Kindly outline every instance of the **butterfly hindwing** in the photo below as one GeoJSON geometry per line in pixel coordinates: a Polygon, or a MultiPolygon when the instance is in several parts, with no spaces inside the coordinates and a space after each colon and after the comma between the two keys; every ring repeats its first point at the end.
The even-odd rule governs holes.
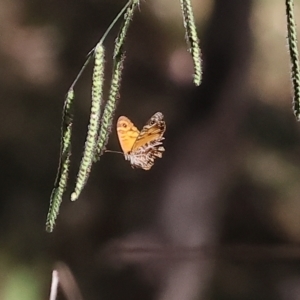
{"type": "Polygon", "coordinates": [[[142,146],[138,148],[129,154],[126,159],[130,161],[132,167],[135,168],[141,168],[145,170],[148,170],[153,166],[155,158],[161,158],[163,153],[165,149],[162,145],[162,140],[164,140],[163,136],[162,138],[149,142],[142,146]]]}

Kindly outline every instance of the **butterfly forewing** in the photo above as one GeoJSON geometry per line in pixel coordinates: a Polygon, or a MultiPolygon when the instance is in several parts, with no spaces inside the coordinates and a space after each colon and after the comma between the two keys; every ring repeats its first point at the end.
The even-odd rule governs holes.
{"type": "Polygon", "coordinates": [[[149,142],[157,140],[162,137],[165,131],[166,127],[163,114],[159,112],[156,112],[150,119],[142,129],[137,138],[132,148],[132,151],[144,145],[149,142]]]}
{"type": "Polygon", "coordinates": [[[120,116],[117,122],[117,131],[118,137],[122,151],[126,154],[130,151],[131,151],[136,140],[140,133],[139,131],[134,125],[127,117],[123,116],[120,116]]]}

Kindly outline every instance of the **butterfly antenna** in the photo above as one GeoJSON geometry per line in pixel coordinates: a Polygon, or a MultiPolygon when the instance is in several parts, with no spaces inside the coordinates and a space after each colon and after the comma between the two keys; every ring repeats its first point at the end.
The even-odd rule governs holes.
{"type": "Polygon", "coordinates": [[[103,152],[108,152],[112,153],[123,154],[123,152],[110,150],[106,150],[103,152]]]}

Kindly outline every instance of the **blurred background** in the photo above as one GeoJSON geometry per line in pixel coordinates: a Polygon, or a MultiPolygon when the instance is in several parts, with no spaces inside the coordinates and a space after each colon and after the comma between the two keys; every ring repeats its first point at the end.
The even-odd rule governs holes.
{"type": "MultiPolygon", "coordinates": [[[[0,300],[33,300],[48,299],[52,270],[57,262],[64,262],[72,271],[84,300],[161,299],[165,300],[216,299],[300,299],[300,160],[300,129],[292,111],[292,90],[289,72],[290,64],[287,50],[285,6],[281,0],[192,0],[202,52],[203,66],[203,83],[198,89],[192,84],[193,64],[186,46],[179,1],[169,0],[142,1],[132,23],[126,43],[127,54],[120,99],[115,118],[125,114],[140,128],[157,111],[164,113],[167,126],[164,157],[158,160],[150,171],[132,169],[122,155],[106,153],[94,167],[89,182],[77,202],[68,201],[74,185],[83,148],[89,116],[92,64],[84,73],[75,89],[75,115],[72,162],[69,183],[54,233],[45,233],[45,222],[51,193],[58,165],[61,115],[65,94],[81,68],[88,52],[92,49],[126,1],[88,0],[41,1],[35,0],[1,0],[0,5],[0,242],[0,300]]],[[[109,87],[113,43],[119,29],[116,25],[106,40],[106,94],[109,87]]],[[[120,150],[114,127],[107,149],[120,150]]],[[[296,19],[300,21],[300,0],[295,2],[296,19]]],[[[70,299],[81,299],[72,287],[74,294],[70,299]]],[[[60,289],[58,299],[66,299],[60,289]]],[[[66,269],[61,267],[62,278],[66,269]]]]}

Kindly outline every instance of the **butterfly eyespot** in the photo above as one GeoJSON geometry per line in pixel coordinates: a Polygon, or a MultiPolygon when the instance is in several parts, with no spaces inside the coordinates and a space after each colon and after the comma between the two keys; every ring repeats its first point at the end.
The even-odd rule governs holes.
{"type": "Polygon", "coordinates": [[[128,126],[126,125],[128,124],[124,123],[123,122],[122,127],[126,128],[128,126]]]}
{"type": "Polygon", "coordinates": [[[150,123],[151,126],[155,124],[155,121],[153,120],[151,120],[150,123]]]}

